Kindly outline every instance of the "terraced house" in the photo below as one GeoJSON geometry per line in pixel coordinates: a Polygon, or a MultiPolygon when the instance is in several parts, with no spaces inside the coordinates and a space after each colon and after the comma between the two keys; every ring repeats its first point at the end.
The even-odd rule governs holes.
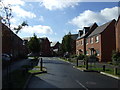
{"type": "Polygon", "coordinates": [[[91,55],[96,53],[98,58],[99,58],[99,61],[102,62],[106,62],[111,61],[111,59],[112,51],[116,49],[116,45],[115,30],[115,25],[116,21],[115,19],[102,25],[96,28],[86,39],[86,53],[87,55],[91,55]]]}
{"type": "Polygon", "coordinates": [[[82,54],[86,54],[86,40],[87,36],[93,32],[96,27],[97,29],[98,25],[95,23],[89,27],[84,27],[83,30],[79,30],[78,34],[78,38],[76,40],[76,53],[77,55],[82,54]]]}

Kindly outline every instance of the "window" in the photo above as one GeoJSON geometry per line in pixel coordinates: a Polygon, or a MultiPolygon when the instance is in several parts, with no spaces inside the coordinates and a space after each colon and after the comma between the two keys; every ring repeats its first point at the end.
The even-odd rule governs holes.
{"type": "Polygon", "coordinates": [[[97,36],[96,35],[95,40],[96,43],[99,42],[99,37],[97,36]]]}
{"type": "Polygon", "coordinates": [[[81,40],[81,45],[83,45],[83,40],[81,40]]]}
{"type": "Polygon", "coordinates": [[[93,41],[93,38],[90,38],[90,42],[92,45],[93,41]]]}
{"type": "Polygon", "coordinates": [[[99,50],[96,50],[96,51],[97,56],[101,55],[100,54],[99,50]]]}

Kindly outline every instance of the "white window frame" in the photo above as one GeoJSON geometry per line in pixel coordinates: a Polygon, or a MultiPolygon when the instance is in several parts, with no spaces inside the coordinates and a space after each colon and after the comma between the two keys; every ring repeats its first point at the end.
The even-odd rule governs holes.
{"type": "Polygon", "coordinates": [[[99,41],[99,36],[95,36],[95,42],[98,43],[99,41]]]}
{"type": "Polygon", "coordinates": [[[80,43],[81,43],[82,46],[83,44],[83,40],[82,39],[80,43]]]}
{"type": "Polygon", "coordinates": [[[93,44],[93,37],[90,38],[90,43],[93,44]]]}

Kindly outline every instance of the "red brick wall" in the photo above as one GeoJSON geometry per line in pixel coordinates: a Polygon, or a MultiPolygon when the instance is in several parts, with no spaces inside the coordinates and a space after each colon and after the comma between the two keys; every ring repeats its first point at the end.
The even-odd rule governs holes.
{"type": "Polygon", "coordinates": [[[120,16],[119,16],[116,27],[116,50],[119,50],[120,52],[120,16]]]}
{"type": "Polygon", "coordinates": [[[20,38],[15,34],[6,26],[3,24],[2,25],[2,53],[12,54],[14,58],[16,58],[26,55],[25,51],[25,47],[23,45],[23,40],[20,38]]]}
{"type": "Polygon", "coordinates": [[[91,52],[89,48],[94,48],[95,50],[99,50],[99,56],[96,56],[100,59],[98,60],[101,61],[101,35],[99,34],[94,36],[86,39],[88,39],[88,44],[86,46],[86,52],[87,50],[90,56],[91,54],[91,52]],[[99,42],[95,42],[95,37],[98,36],[99,38],[99,42]],[[93,38],[93,43],[90,43],[90,38],[93,38]]]}
{"type": "Polygon", "coordinates": [[[101,51],[102,55],[102,61],[109,62],[107,61],[111,61],[112,51],[116,49],[116,45],[115,32],[115,22],[117,21],[113,21],[109,26],[110,27],[105,28],[107,29],[105,30],[104,31],[101,35],[101,47],[102,53],[101,51]]]}
{"type": "Polygon", "coordinates": [[[45,56],[50,56],[51,54],[50,47],[50,43],[48,39],[44,39],[42,43],[42,55],[45,56]]]}
{"type": "Polygon", "coordinates": [[[82,54],[84,54],[84,43],[84,39],[82,38],[83,39],[76,40],[76,53],[77,55],[82,54]],[[81,40],[83,43],[83,45],[81,45],[81,40]],[[81,50],[83,51],[83,52],[78,51],[81,50]]]}

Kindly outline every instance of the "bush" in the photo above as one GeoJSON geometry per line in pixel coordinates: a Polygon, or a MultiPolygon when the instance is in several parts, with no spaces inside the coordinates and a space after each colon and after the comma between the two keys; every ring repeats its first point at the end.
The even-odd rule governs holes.
{"type": "Polygon", "coordinates": [[[117,65],[120,65],[120,52],[118,51],[113,51],[112,56],[112,62],[117,65]]]}
{"type": "Polygon", "coordinates": [[[75,54],[70,56],[72,58],[76,58],[78,56],[75,54]]]}
{"type": "Polygon", "coordinates": [[[77,57],[77,60],[83,60],[85,57],[85,55],[81,54],[77,57]]]}

